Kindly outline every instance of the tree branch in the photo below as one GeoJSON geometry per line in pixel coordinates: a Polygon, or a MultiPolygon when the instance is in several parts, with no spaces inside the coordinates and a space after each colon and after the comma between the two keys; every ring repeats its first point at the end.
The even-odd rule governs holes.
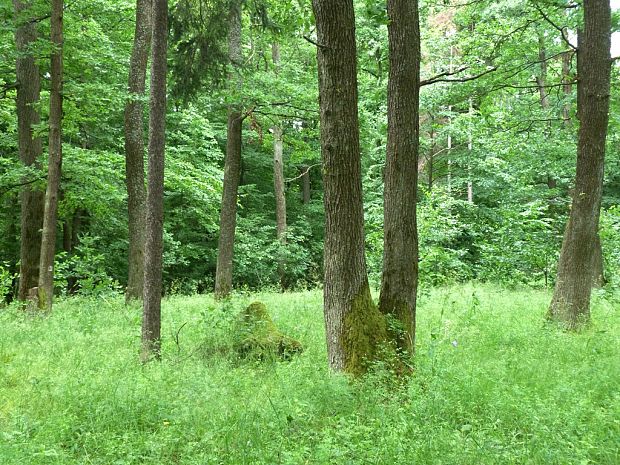
{"type": "Polygon", "coordinates": [[[304,172],[297,176],[293,178],[285,180],[285,184],[286,183],[292,182],[301,178],[307,174],[310,170],[311,168],[322,165],[320,164],[322,163],[318,163],[316,164],[310,165],[304,172]]]}

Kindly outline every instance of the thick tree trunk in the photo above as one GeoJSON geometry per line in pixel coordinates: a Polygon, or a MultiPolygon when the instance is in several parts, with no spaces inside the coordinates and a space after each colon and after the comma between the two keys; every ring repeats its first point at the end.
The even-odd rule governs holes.
{"type": "Polygon", "coordinates": [[[390,336],[400,350],[410,354],[414,352],[416,296],[418,281],[418,245],[416,215],[419,141],[419,85],[420,63],[420,36],[417,0],[387,0],[388,13],[389,59],[387,156],[384,177],[384,241],[383,268],[379,308],[383,314],[396,321],[390,325],[390,336]]]}
{"type": "Polygon", "coordinates": [[[47,185],[45,196],[45,202],[39,270],[38,291],[38,305],[40,309],[51,311],[53,298],[54,284],[54,262],[56,245],[57,215],[58,198],[61,174],[62,152],[62,108],[63,98],[62,91],[63,69],[63,0],[52,0],[51,7],[51,42],[53,46],[50,71],[51,78],[49,128],[49,151],[47,185]]]}
{"type": "MultiPolygon", "coordinates": [[[[227,140],[220,219],[220,234],[218,244],[218,252],[215,282],[215,297],[219,299],[228,297],[232,288],[234,241],[235,237],[237,206],[238,188],[241,177],[242,120],[242,116],[237,106],[231,105],[228,110],[227,140]]],[[[240,66],[242,61],[241,40],[241,4],[235,0],[231,4],[229,15],[229,31],[228,35],[229,59],[234,68],[240,66]]]]}
{"type": "Polygon", "coordinates": [[[160,349],[162,278],[163,228],[164,212],[163,208],[164,186],[165,126],[166,108],[167,41],[168,29],[167,25],[168,5],[167,0],[153,0],[153,24],[151,62],[149,139],[148,146],[148,187],[147,200],[143,311],[141,361],[146,362],[152,357],[160,358],[160,349]]]}
{"type": "Polygon", "coordinates": [[[576,180],[571,211],[562,246],[555,289],[549,312],[550,318],[572,329],[589,320],[590,314],[590,301],[596,240],[599,223],[609,105],[611,60],[610,55],[610,41],[611,15],[609,2],[605,0],[584,0],[584,29],[578,32],[578,51],[577,62],[579,79],[578,88],[578,111],[580,120],[576,180]]]}
{"type": "Polygon", "coordinates": [[[321,135],[325,195],[324,200],[326,219],[324,253],[324,308],[329,364],[332,369],[356,375],[364,373],[366,361],[376,357],[379,345],[385,340],[386,323],[372,300],[368,282],[364,248],[364,226],[358,117],[357,70],[353,0],[312,0],[317,29],[321,135]]]}
{"type": "MultiPolygon", "coordinates": [[[[20,23],[15,32],[16,47],[19,54],[16,63],[17,95],[16,105],[18,121],[18,143],[20,160],[26,166],[32,166],[38,164],[42,151],[42,142],[40,138],[33,135],[33,126],[40,122],[40,117],[35,106],[39,103],[40,89],[40,82],[39,69],[29,48],[35,41],[37,37],[36,24],[30,22],[20,23]]],[[[38,281],[41,239],[41,230],[43,218],[43,193],[26,185],[21,188],[20,193],[21,216],[20,253],[20,266],[18,299],[23,301],[27,299],[29,289],[37,286],[38,281]]],[[[29,8],[30,4],[14,0],[15,13],[19,15],[29,8]]]]}
{"type": "Polygon", "coordinates": [[[594,288],[602,288],[606,282],[604,274],[604,260],[603,255],[602,246],[599,234],[597,233],[595,240],[593,256],[593,264],[592,268],[593,274],[593,278],[592,284],[594,288]]]}
{"type": "Polygon", "coordinates": [[[128,86],[129,96],[125,106],[124,120],[125,138],[126,180],[128,199],[128,223],[129,239],[128,262],[128,282],[126,290],[126,300],[142,299],[143,295],[144,277],[144,251],[145,241],[146,199],[144,157],[143,110],[142,100],[145,90],[146,73],[151,36],[151,14],[152,4],[151,0],[137,0],[136,7],[136,21],[133,48],[130,63],[128,86]]]}

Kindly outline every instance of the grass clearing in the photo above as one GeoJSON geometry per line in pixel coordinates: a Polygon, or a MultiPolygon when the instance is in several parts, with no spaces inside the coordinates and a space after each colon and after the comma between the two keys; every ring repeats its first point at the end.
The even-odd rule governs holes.
{"type": "Polygon", "coordinates": [[[236,296],[226,307],[216,305],[210,296],[174,297],[163,300],[163,361],[142,365],[138,362],[141,308],[124,306],[122,297],[96,300],[72,299],[58,302],[49,318],[26,315],[14,307],[0,310],[0,463],[8,465],[97,464],[479,464],[619,464],[620,455],[620,301],[595,295],[592,326],[578,335],[562,332],[542,321],[551,295],[546,291],[499,289],[491,286],[467,285],[422,292],[418,313],[416,372],[408,382],[396,382],[379,366],[361,381],[352,382],[327,371],[321,292],[315,291],[286,294],[266,293],[236,296]],[[266,304],[280,330],[302,342],[304,353],[290,361],[238,361],[230,350],[229,335],[236,314],[256,299],[266,304]]]}

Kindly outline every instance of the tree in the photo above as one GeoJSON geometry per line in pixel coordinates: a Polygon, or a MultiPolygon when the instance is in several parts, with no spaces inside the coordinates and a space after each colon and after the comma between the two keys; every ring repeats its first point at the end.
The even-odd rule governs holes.
{"type": "Polygon", "coordinates": [[[357,69],[353,0],[313,0],[317,32],[317,48],[321,134],[321,151],[323,160],[325,221],[324,268],[324,308],[329,364],[332,369],[358,375],[364,371],[366,361],[375,358],[380,344],[385,338],[385,321],[372,301],[368,281],[364,245],[364,222],[362,198],[361,167],[358,114],[357,69]]]}
{"type": "Polygon", "coordinates": [[[570,215],[566,228],[558,265],[557,279],[549,312],[550,318],[573,329],[590,319],[590,298],[593,281],[593,270],[602,194],[605,149],[609,112],[611,62],[610,54],[611,34],[611,14],[610,3],[606,0],[585,0],[583,4],[584,20],[583,30],[578,30],[577,72],[579,77],[578,88],[578,114],[580,122],[577,157],[577,168],[570,215]]]}
{"type": "MultiPolygon", "coordinates": [[[[286,205],[284,172],[283,159],[283,131],[281,126],[277,124],[272,127],[274,143],[273,160],[274,189],[276,208],[275,207],[276,221],[276,238],[283,247],[286,243],[287,217],[286,205]]],[[[277,75],[280,59],[280,50],[278,42],[272,45],[272,56],[277,75]]],[[[284,264],[281,259],[278,268],[279,268],[280,285],[283,290],[286,289],[286,280],[284,264]]]]}
{"type": "MultiPolygon", "coordinates": [[[[238,187],[240,182],[241,169],[242,126],[243,118],[238,103],[229,106],[228,112],[226,152],[224,168],[224,179],[220,217],[220,232],[218,244],[218,252],[215,282],[215,292],[216,298],[224,298],[228,296],[232,289],[233,257],[236,224],[238,187]]],[[[230,5],[228,42],[229,50],[229,60],[235,70],[242,65],[241,35],[241,3],[237,0],[233,0],[230,5]]]]}
{"type": "Polygon", "coordinates": [[[151,14],[152,4],[151,0],[136,0],[136,17],[134,39],[129,71],[128,88],[129,95],[125,107],[124,119],[125,137],[126,181],[128,201],[128,219],[129,239],[128,262],[128,281],[126,291],[126,300],[139,299],[143,297],[144,275],[145,215],[146,191],[144,181],[145,176],[144,161],[143,108],[142,100],[145,90],[146,71],[151,37],[151,14]]]}
{"type": "Polygon", "coordinates": [[[418,281],[418,245],[416,215],[419,139],[420,36],[417,0],[387,0],[388,11],[389,61],[390,65],[388,89],[388,127],[386,164],[384,174],[384,237],[383,268],[379,306],[381,312],[397,321],[398,325],[390,325],[390,331],[399,349],[412,353],[414,349],[416,296],[418,281]]]}
{"type": "Polygon", "coordinates": [[[167,50],[168,24],[167,26],[168,6],[167,0],[153,0],[151,66],[148,159],[148,180],[144,277],[144,287],[141,361],[147,361],[153,356],[159,359],[160,351],[162,276],[163,234],[164,161],[165,149],[167,50]]]}
{"type": "MultiPolygon", "coordinates": [[[[40,89],[40,81],[39,70],[30,47],[34,44],[37,38],[36,23],[31,21],[30,14],[23,18],[32,4],[18,0],[14,0],[15,13],[19,24],[15,31],[15,38],[18,55],[16,63],[17,95],[16,105],[18,121],[18,143],[20,159],[24,166],[30,167],[37,164],[42,152],[42,142],[40,137],[34,135],[33,126],[40,122],[40,117],[36,107],[39,101],[40,89]]],[[[22,187],[20,192],[21,216],[20,251],[20,273],[18,299],[23,301],[27,298],[29,289],[36,287],[38,282],[41,239],[40,229],[42,225],[43,205],[43,193],[27,184],[22,187]]]]}
{"type": "Polygon", "coordinates": [[[52,305],[54,286],[54,264],[56,244],[57,214],[59,188],[61,175],[62,151],[63,58],[63,0],[52,0],[51,7],[51,41],[52,45],[50,73],[51,78],[49,127],[49,149],[47,187],[45,195],[45,202],[39,270],[38,291],[38,308],[51,311],[52,305]]]}

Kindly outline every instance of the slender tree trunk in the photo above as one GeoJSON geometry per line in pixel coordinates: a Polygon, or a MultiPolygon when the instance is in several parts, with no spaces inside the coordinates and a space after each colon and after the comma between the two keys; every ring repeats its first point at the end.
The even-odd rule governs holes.
{"type": "Polygon", "coordinates": [[[151,64],[149,137],[148,148],[148,188],[147,199],[143,310],[141,359],[144,363],[152,357],[160,358],[161,305],[162,289],[163,224],[164,216],[163,204],[164,190],[165,121],[166,113],[167,37],[168,33],[167,19],[168,11],[168,0],[153,0],[153,22],[151,64]]]}
{"type": "Polygon", "coordinates": [[[376,357],[379,344],[385,340],[386,327],[384,318],[373,303],[368,282],[364,246],[364,226],[358,117],[357,68],[353,0],[312,0],[317,29],[321,135],[325,195],[324,200],[326,219],[324,253],[324,308],[329,364],[332,369],[356,375],[364,373],[366,361],[376,357]]]}
{"type": "Polygon", "coordinates": [[[144,259],[146,208],[146,200],[144,156],[143,105],[142,100],[144,96],[147,64],[151,37],[151,14],[152,4],[151,0],[137,0],[136,7],[136,21],[133,48],[130,63],[128,86],[129,97],[126,103],[124,116],[125,136],[126,182],[128,198],[128,221],[129,239],[128,262],[128,282],[126,292],[126,300],[141,299],[143,295],[144,277],[144,259]]]}
{"type": "Polygon", "coordinates": [[[38,305],[40,309],[51,311],[53,298],[54,284],[54,263],[56,243],[57,217],[57,207],[61,174],[62,152],[62,106],[63,100],[62,91],[63,69],[63,0],[51,0],[51,42],[53,46],[50,71],[51,79],[49,129],[49,151],[47,185],[45,196],[45,204],[39,269],[38,292],[38,305]]]}
{"type": "Polygon", "coordinates": [[[540,97],[540,101],[541,107],[545,110],[549,108],[549,103],[548,94],[546,86],[547,70],[545,41],[543,36],[539,35],[538,39],[539,49],[540,73],[536,78],[538,88],[540,97]]]}
{"type": "MultiPolygon", "coordinates": [[[[40,137],[34,137],[33,126],[40,122],[40,117],[35,106],[39,103],[40,89],[40,82],[39,69],[29,48],[35,41],[37,37],[36,24],[29,22],[20,24],[15,32],[15,38],[18,55],[16,63],[17,95],[16,105],[18,121],[18,143],[20,160],[26,166],[38,165],[39,159],[42,153],[42,142],[40,137]]],[[[41,230],[43,219],[43,193],[27,185],[21,188],[20,193],[21,216],[20,253],[20,272],[18,296],[18,300],[26,300],[30,288],[36,287],[38,282],[41,239],[41,230]]],[[[14,0],[15,11],[17,15],[21,14],[30,7],[29,3],[14,0]]]]}
{"type": "MultiPolygon", "coordinates": [[[[218,252],[215,282],[215,296],[219,299],[228,297],[232,289],[233,261],[237,206],[238,188],[241,176],[242,119],[239,108],[235,105],[231,105],[228,110],[227,142],[224,171],[224,176],[220,220],[220,234],[218,244],[218,252]]],[[[229,59],[234,68],[240,66],[242,61],[241,40],[241,4],[235,0],[231,4],[229,16],[229,32],[228,37],[229,59]]]]}
{"type": "Polygon", "coordinates": [[[605,0],[584,0],[584,29],[578,31],[578,51],[577,62],[579,79],[578,88],[578,110],[580,121],[576,178],[571,211],[565,233],[559,261],[557,278],[549,313],[549,317],[573,329],[590,319],[590,302],[596,241],[599,222],[603,180],[605,145],[608,121],[611,65],[610,52],[611,5],[605,0]]]}
{"type": "MultiPolygon", "coordinates": [[[[275,207],[276,219],[276,237],[283,247],[286,243],[287,217],[286,206],[285,187],[283,157],[283,132],[281,127],[277,125],[272,128],[274,140],[274,154],[273,159],[274,181],[274,189],[276,208],[275,207]]],[[[285,290],[287,286],[286,283],[286,273],[284,259],[280,257],[278,267],[281,289],[285,290]]],[[[279,67],[280,55],[279,45],[275,43],[272,46],[272,56],[275,69],[277,76],[279,67]]]]}
{"type": "MultiPolygon", "coordinates": [[[[562,109],[563,121],[564,127],[570,127],[571,123],[569,97],[572,93],[572,88],[570,72],[571,68],[573,53],[572,49],[562,53],[562,70],[563,90],[566,101],[565,102],[562,109]]],[[[563,29],[564,36],[568,36],[568,30],[565,26],[563,29]]]]}
{"type": "MultiPolygon", "coordinates": [[[[284,175],[283,166],[283,145],[282,128],[278,126],[273,126],[274,146],[274,156],[273,160],[274,178],[274,187],[276,207],[276,236],[282,247],[286,245],[287,218],[284,175]]],[[[287,288],[285,263],[283,257],[280,257],[278,268],[281,287],[283,291],[287,288]]]]}
{"type": "Polygon", "coordinates": [[[311,197],[311,184],[309,170],[309,166],[305,165],[301,165],[301,199],[303,204],[306,205],[310,203],[311,197]]]}
{"type": "Polygon", "coordinates": [[[390,325],[392,338],[400,350],[412,354],[414,350],[416,299],[418,280],[418,245],[416,215],[419,139],[419,85],[420,63],[420,37],[417,0],[387,0],[388,14],[389,59],[387,156],[384,178],[384,241],[383,268],[379,308],[382,313],[397,320],[398,325],[390,325]]]}

